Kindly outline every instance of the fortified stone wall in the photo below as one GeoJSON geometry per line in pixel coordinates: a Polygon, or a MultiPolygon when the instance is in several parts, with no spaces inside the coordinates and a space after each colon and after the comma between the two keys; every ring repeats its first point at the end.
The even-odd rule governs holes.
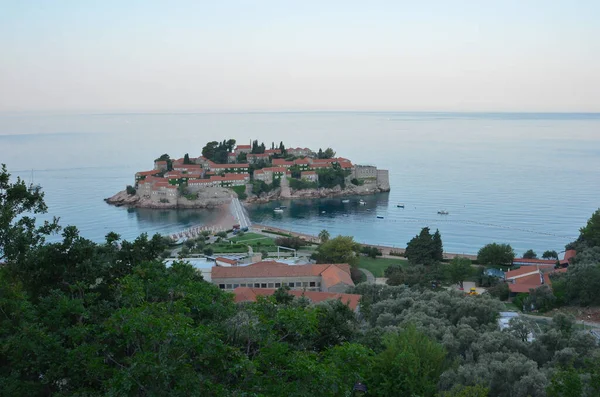
{"type": "Polygon", "coordinates": [[[389,191],[390,189],[389,178],[389,174],[388,170],[377,170],[377,186],[381,189],[385,191],[389,191]]]}
{"type": "Polygon", "coordinates": [[[358,179],[369,178],[376,178],[377,176],[377,169],[375,166],[361,165],[356,165],[354,168],[353,177],[358,179]]]}

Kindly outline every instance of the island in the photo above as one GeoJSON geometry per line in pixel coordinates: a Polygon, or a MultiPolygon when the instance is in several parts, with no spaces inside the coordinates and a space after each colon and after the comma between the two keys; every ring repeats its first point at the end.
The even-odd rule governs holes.
{"type": "Polygon", "coordinates": [[[282,199],[311,198],[372,194],[390,191],[388,171],[380,169],[373,165],[356,165],[348,158],[338,157],[332,148],[315,151],[308,148],[286,148],[282,141],[277,147],[273,142],[270,149],[255,140],[246,145],[236,144],[235,138],[220,142],[214,141],[205,144],[199,157],[191,157],[186,153],[183,158],[173,159],[166,153],[156,159],[152,170],[135,172],[135,181],[124,190],[105,200],[108,204],[144,208],[217,208],[228,203],[232,196],[237,196],[240,200],[248,203],[263,202],[282,199]]]}

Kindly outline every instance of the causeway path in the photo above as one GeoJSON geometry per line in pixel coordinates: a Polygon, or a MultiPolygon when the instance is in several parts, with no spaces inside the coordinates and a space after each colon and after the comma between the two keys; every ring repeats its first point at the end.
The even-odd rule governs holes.
{"type": "Polygon", "coordinates": [[[249,228],[251,226],[251,222],[243,208],[238,198],[234,196],[232,196],[230,207],[232,214],[238,222],[241,228],[245,228],[245,227],[249,228]]]}

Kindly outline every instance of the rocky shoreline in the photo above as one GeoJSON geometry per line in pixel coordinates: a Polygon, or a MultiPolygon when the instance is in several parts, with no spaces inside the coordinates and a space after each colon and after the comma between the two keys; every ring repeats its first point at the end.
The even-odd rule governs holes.
{"type": "Polygon", "coordinates": [[[362,186],[357,186],[351,185],[343,189],[339,186],[329,189],[324,188],[316,189],[297,190],[282,194],[282,189],[277,189],[271,192],[257,196],[248,197],[244,202],[249,204],[256,203],[264,203],[284,199],[306,199],[317,198],[338,197],[362,195],[371,195],[390,191],[390,189],[383,189],[374,185],[362,186]]]}
{"type": "MultiPolygon", "coordinates": [[[[119,192],[111,197],[104,199],[106,203],[119,207],[158,209],[215,209],[229,203],[231,195],[236,193],[228,189],[219,189],[216,193],[213,187],[210,195],[206,194],[199,197],[195,200],[189,200],[184,197],[178,197],[176,203],[163,203],[136,195],[130,195],[124,190],[119,192]]],[[[259,196],[251,195],[246,199],[242,200],[245,204],[262,203],[284,199],[302,199],[336,197],[363,195],[371,195],[384,192],[389,192],[389,189],[384,189],[379,187],[374,184],[360,186],[350,185],[343,189],[339,186],[330,189],[326,188],[298,190],[283,189],[279,188],[268,193],[264,193],[259,196]]]]}
{"type": "Polygon", "coordinates": [[[184,197],[177,198],[177,203],[164,203],[153,201],[150,199],[144,198],[137,195],[129,195],[125,190],[103,200],[107,203],[118,207],[122,206],[132,208],[165,209],[215,209],[220,208],[229,202],[229,198],[220,196],[213,198],[200,198],[196,200],[189,200],[184,197]]]}

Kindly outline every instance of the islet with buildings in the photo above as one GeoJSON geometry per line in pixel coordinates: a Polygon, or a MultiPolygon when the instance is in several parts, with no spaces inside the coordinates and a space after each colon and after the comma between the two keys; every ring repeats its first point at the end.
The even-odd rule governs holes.
{"type": "MultiPolygon", "coordinates": [[[[187,153],[183,158],[172,159],[166,154],[154,160],[154,169],[136,172],[134,181],[127,189],[105,200],[110,204],[146,208],[216,208],[226,204],[234,193],[244,202],[266,202],[280,199],[311,198],[371,194],[390,191],[388,172],[371,165],[356,165],[348,158],[337,157],[331,149],[316,152],[308,148],[286,148],[281,142],[278,148],[273,144],[270,150],[256,141],[248,145],[232,145],[233,139],[219,144],[221,148],[226,147],[226,152],[219,155],[204,149],[206,156],[190,157],[187,153]]],[[[210,142],[207,146],[215,147],[216,142],[210,142]]]]}

